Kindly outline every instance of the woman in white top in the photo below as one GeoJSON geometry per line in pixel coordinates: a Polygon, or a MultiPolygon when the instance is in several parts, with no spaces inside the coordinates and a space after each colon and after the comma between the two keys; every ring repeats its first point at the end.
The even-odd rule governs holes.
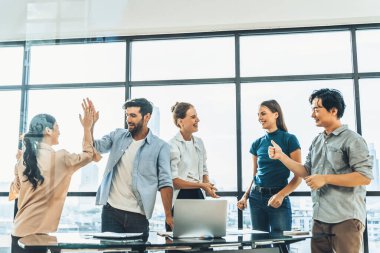
{"type": "Polygon", "coordinates": [[[199,120],[197,113],[193,105],[183,102],[177,102],[171,109],[173,116],[174,123],[180,130],[178,134],[170,140],[171,152],[171,169],[174,189],[173,204],[176,199],[204,199],[205,197],[204,191],[210,196],[214,198],[220,197],[216,193],[217,190],[211,182],[210,184],[206,162],[206,151],[203,142],[199,137],[193,136],[193,133],[197,132],[199,120]]]}

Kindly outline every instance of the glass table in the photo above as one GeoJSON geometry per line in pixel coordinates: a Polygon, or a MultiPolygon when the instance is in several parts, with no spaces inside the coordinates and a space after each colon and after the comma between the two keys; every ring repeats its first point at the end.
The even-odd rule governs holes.
{"type": "Polygon", "coordinates": [[[264,233],[242,234],[228,234],[224,237],[220,238],[184,238],[172,239],[169,237],[158,236],[156,232],[151,232],[147,238],[123,239],[97,239],[85,234],[68,233],[46,234],[40,234],[30,235],[20,239],[18,243],[23,249],[29,249],[45,247],[54,252],[65,250],[91,250],[89,249],[108,251],[108,250],[117,251],[136,251],[138,252],[164,250],[174,250],[209,251],[214,249],[218,249],[236,247],[236,250],[244,250],[249,249],[253,252],[275,252],[288,253],[288,246],[286,245],[313,237],[311,235],[293,236],[285,236],[281,233],[264,233]],[[267,247],[272,244],[272,248],[268,248],[261,250],[262,247],[267,247]]]}

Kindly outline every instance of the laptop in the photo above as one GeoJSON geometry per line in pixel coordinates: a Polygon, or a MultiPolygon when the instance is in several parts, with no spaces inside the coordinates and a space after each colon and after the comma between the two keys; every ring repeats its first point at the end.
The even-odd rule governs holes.
{"type": "Polygon", "coordinates": [[[226,235],[227,209],[227,200],[201,199],[176,199],[174,207],[174,221],[173,238],[187,238],[191,237],[212,238],[222,237],[226,235]]]}

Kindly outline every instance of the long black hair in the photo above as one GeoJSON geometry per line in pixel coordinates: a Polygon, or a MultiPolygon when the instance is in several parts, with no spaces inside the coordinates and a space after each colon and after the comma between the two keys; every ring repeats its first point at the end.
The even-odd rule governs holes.
{"type": "Polygon", "coordinates": [[[29,181],[32,185],[34,191],[37,187],[39,183],[41,185],[45,181],[38,166],[37,159],[37,153],[39,144],[44,136],[44,132],[46,128],[53,129],[54,125],[56,121],[54,117],[50,115],[46,114],[39,114],[34,116],[30,123],[29,127],[29,131],[25,134],[23,140],[25,147],[23,155],[23,164],[25,167],[23,174],[28,179],[24,181],[29,181]]]}

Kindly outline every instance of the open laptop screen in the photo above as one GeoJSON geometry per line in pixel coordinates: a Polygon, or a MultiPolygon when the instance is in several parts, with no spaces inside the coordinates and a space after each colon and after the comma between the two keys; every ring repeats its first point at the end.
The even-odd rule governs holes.
{"type": "Polygon", "coordinates": [[[188,200],[176,199],[174,207],[174,223],[173,236],[174,238],[185,237],[222,237],[226,235],[227,207],[227,200],[207,200],[201,199],[203,200],[194,199],[188,200]]]}

